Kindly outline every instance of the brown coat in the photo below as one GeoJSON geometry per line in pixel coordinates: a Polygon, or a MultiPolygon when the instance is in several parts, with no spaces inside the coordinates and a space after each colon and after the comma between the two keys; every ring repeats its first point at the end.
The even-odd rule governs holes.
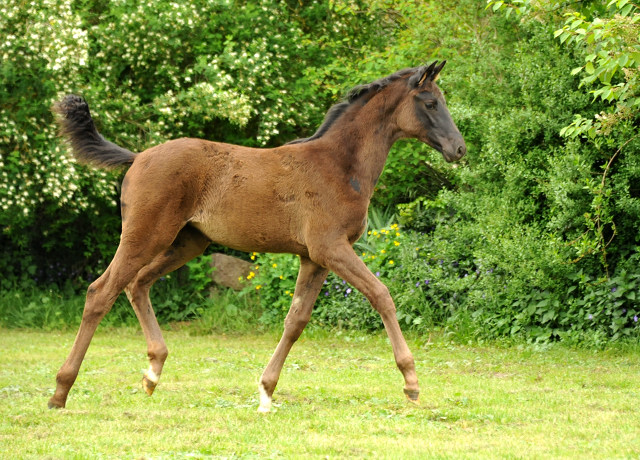
{"type": "Polygon", "coordinates": [[[391,342],[396,362],[405,379],[405,392],[410,400],[417,401],[419,389],[413,359],[399,328],[393,302],[387,289],[366,267],[351,248],[365,229],[369,202],[391,147],[399,138],[416,138],[441,151],[447,161],[457,160],[465,154],[466,146],[446,107],[444,97],[434,82],[445,63],[404,70],[353,90],[348,100],[333,107],[315,135],[277,148],[258,149],[188,138],[173,140],[136,154],[104,140],[95,129],[85,100],[71,95],[55,106],[63,132],[80,161],[103,167],[130,165],[122,186],[122,236],[116,255],[104,274],[89,287],[83,319],[70,355],[58,373],[56,391],[48,406],[63,408],[96,327],[124,288],[144,330],[151,364],[142,381],[149,395],[155,388],[168,353],[149,299],[149,289],[156,279],[202,253],[211,241],[244,251],[293,253],[300,256],[301,263],[296,288],[282,338],[260,380],[260,411],[268,411],[284,360],[309,320],[314,302],[330,269],[362,292],[380,313],[391,342]]]}

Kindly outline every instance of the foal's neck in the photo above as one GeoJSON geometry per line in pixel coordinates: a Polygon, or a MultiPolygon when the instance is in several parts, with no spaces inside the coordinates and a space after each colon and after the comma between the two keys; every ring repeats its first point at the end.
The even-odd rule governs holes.
{"type": "Polygon", "coordinates": [[[355,190],[368,198],[372,196],[375,185],[384,167],[390,148],[399,137],[393,117],[398,101],[391,100],[384,90],[367,100],[354,101],[353,106],[348,109],[337,122],[338,126],[326,133],[336,144],[334,151],[341,168],[355,190]]]}

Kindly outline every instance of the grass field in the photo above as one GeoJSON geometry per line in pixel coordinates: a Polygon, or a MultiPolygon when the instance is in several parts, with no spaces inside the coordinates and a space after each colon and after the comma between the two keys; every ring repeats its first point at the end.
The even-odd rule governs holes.
{"type": "Polygon", "coordinates": [[[70,332],[39,332],[0,330],[0,458],[430,458],[640,458],[640,357],[637,353],[576,351],[560,347],[549,348],[482,346],[468,347],[416,337],[408,340],[416,359],[422,391],[420,407],[407,404],[402,393],[402,379],[393,362],[389,344],[384,336],[332,335],[320,332],[303,335],[286,363],[274,398],[275,412],[265,416],[257,413],[257,381],[278,339],[277,335],[190,336],[187,330],[166,332],[170,353],[160,384],[151,398],[140,387],[141,372],[147,367],[144,338],[134,329],[100,330],[94,339],[67,404],[67,410],[47,410],[47,401],[53,391],[56,371],[66,356],[75,335],[70,332]]]}

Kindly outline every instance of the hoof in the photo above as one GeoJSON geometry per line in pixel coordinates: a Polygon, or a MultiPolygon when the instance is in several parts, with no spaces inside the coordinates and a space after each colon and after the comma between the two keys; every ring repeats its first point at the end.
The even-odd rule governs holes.
{"type": "Polygon", "coordinates": [[[266,414],[271,412],[271,410],[270,406],[260,406],[257,411],[258,413],[262,414],[266,414]]]}
{"type": "Polygon", "coordinates": [[[157,382],[152,381],[151,379],[146,376],[148,375],[144,375],[142,380],[142,384],[144,389],[146,393],[150,396],[152,395],[157,385],[157,382]]]}
{"type": "Polygon", "coordinates": [[[412,390],[404,389],[404,392],[406,396],[409,401],[410,402],[414,404],[419,405],[419,390],[412,390]]]}
{"type": "Polygon", "coordinates": [[[48,408],[51,409],[61,409],[65,407],[65,405],[63,402],[62,404],[57,402],[52,399],[50,399],[48,403],[48,408]]]}
{"type": "Polygon", "coordinates": [[[154,372],[152,368],[150,368],[143,374],[142,384],[144,389],[146,393],[150,396],[152,395],[159,381],[159,375],[154,372]]]}

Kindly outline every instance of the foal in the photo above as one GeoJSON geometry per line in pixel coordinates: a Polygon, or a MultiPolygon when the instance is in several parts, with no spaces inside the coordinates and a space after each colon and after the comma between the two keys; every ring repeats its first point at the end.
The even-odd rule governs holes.
{"type": "Polygon", "coordinates": [[[202,253],[212,241],[242,251],[296,253],[300,258],[300,267],[294,295],[281,339],[259,381],[260,412],[269,412],[273,393],[287,354],[310,319],[313,306],[330,269],[361,292],[380,314],[391,343],[395,360],[405,380],[404,392],[411,401],[418,402],[419,388],[413,358],[397,322],[395,306],[386,286],[371,273],[351,248],[365,230],[369,202],[392,145],[399,138],[417,138],[441,152],[448,162],[463,157],[467,148],[447,109],[445,101],[435,81],[445,62],[402,70],[387,77],[353,89],[347,100],[332,107],[315,135],[273,149],[259,149],[189,138],[173,140],[136,154],[105,140],[96,130],[84,99],[70,94],[54,106],[63,135],[67,137],[77,160],[99,167],[130,166],[121,187],[122,230],[119,248],[107,269],[88,289],[81,325],[69,355],[57,375],[57,387],[48,407],[63,408],[98,324],[124,289],[138,318],[147,341],[150,366],[143,376],[143,386],[150,396],[158,383],[168,351],[149,299],[149,289],[157,279],[202,253]]]}

